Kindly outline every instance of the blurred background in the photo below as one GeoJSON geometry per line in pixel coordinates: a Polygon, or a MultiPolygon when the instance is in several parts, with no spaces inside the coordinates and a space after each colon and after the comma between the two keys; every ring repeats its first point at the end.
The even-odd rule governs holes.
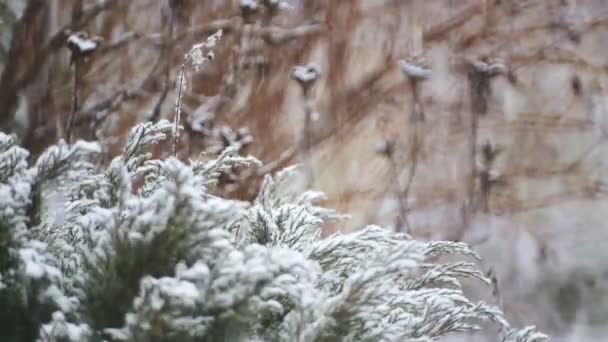
{"type": "MultiPolygon", "coordinates": [[[[139,121],[174,120],[177,76],[184,64],[185,81],[182,96],[182,126],[178,154],[181,159],[199,158],[202,151],[214,153],[235,142],[265,164],[258,169],[238,170],[222,178],[219,191],[232,198],[253,199],[263,175],[298,162],[306,172],[295,186],[317,189],[327,194],[325,205],[351,215],[351,219],[326,228],[326,233],[357,230],[369,223],[408,233],[419,239],[446,239],[471,243],[484,259],[481,266],[497,280],[493,290],[469,288],[476,296],[498,303],[514,325],[534,324],[558,341],[608,341],[608,175],[608,118],[606,98],[608,83],[608,1],[602,0],[262,0],[0,0],[0,129],[14,133],[34,155],[66,135],[66,121],[73,119],[70,135],[76,138],[101,141],[108,160],[118,152],[130,128],[139,121]],[[211,61],[196,69],[183,60],[189,49],[221,28],[223,34],[211,61]],[[79,31],[101,42],[93,53],[71,65],[66,41],[69,33],[79,31]],[[312,89],[292,73],[299,64],[312,74],[312,89]],[[407,72],[413,68],[421,69],[422,77],[407,72]]],[[[157,146],[156,154],[170,153],[168,146],[157,146]]]]}

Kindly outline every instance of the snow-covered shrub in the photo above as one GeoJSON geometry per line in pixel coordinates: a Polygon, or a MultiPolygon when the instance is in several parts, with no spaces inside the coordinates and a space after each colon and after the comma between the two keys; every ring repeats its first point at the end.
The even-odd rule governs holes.
{"type": "Polygon", "coordinates": [[[227,169],[259,163],[253,158],[239,156],[237,148],[228,148],[214,160],[183,162],[174,158],[152,160],[146,148],[164,139],[173,126],[168,121],[140,124],[132,129],[123,152],[106,166],[95,165],[96,144],[81,142],[52,146],[33,163],[12,137],[0,133],[0,341],[427,341],[455,332],[476,331],[485,321],[497,324],[508,333],[496,338],[524,342],[545,340],[545,336],[530,328],[520,331],[511,330],[497,307],[471,301],[463,294],[459,278],[470,278],[490,283],[472,262],[437,263],[439,255],[457,254],[474,259],[478,256],[464,244],[451,242],[423,242],[373,226],[357,232],[320,238],[324,222],[341,218],[333,211],[315,205],[323,194],[316,192],[293,193],[289,189],[290,176],[298,170],[291,168],[266,178],[253,204],[218,198],[210,193],[211,187],[227,169]]]}

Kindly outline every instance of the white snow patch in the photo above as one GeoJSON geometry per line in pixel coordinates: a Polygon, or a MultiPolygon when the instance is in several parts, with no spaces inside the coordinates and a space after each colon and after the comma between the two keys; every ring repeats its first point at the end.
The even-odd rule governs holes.
{"type": "Polygon", "coordinates": [[[310,63],[306,65],[298,65],[293,68],[292,73],[293,77],[298,81],[304,83],[311,83],[315,81],[319,77],[320,73],[320,67],[314,63],[310,63]]]}
{"type": "Polygon", "coordinates": [[[76,47],[80,53],[85,53],[92,52],[98,48],[99,44],[97,41],[84,37],[81,32],[71,34],[68,38],[67,43],[72,46],[76,47]]]}

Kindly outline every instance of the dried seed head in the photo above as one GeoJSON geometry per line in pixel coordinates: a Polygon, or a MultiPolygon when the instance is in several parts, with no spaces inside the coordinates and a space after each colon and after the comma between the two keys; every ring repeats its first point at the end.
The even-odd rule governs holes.
{"type": "Polygon", "coordinates": [[[482,75],[489,77],[497,76],[498,75],[507,74],[509,71],[508,67],[503,63],[499,61],[486,58],[480,59],[472,59],[468,60],[470,67],[476,72],[482,75]]]}
{"type": "Polygon", "coordinates": [[[85,58],[95,52],[98,48],[103,40],[103,38],[99,37],[95,37],[89,38],[87,33],[82,31],[76,32],[66,31],[67,35],[66,46],[70,50],[72,54],[71,59],[71,63],[81,58],[85,58]]]}
{"type": "Polygon", "coordinates": [[[403,74],[411,80],[415,81],[424,80],[430,78],[431,74],[431,70],[425,65],[421,63],[409,62],[403,59],[399,61],[399,66],[403,74]]]}
{"type": "Polygon", "coordinates": [[[320,67],[314,63],[310,63],[306,65],[300,65],[296,66],[292,69],[291,76],[301,86],[304,93],[307,94],[310,89],[321,74],[320,67]]]}

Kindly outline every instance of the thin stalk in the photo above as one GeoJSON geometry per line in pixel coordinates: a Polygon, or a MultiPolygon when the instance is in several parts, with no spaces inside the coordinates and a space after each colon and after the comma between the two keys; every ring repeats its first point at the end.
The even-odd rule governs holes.
{"type": "Polygon", "coordinates": [[[399,175],[397,166],[395,161],[392,155],[389,155],[388,157],[391,173],[394,180],[394,184],[396,196],[398,200],[399,208],[399,213],[396,228],[395,227],[396,232],[402,232],[402,225],[405,225],[406,229],[405,233],[411,233],[411,226],[408,219],[407,214],[408,210],[406,200],[403,195],[401,191],[401,185],[399,181],[399,175]]]}
{"type": "Polygon", "coordinates": [[[477,175],[476,157],[477,155],[478,117],[477,113],[473,111],[471,113],[469,149],[470,150],[469,154],[470,172],[468,192],[468,196],[469,206],[472,211],[474,211],[476,206],[475,199],[475,187],[477,175]]]}
{"type": "Polygon", "coordinates": [[[311,149],[312,143],[311,131],[312,127],[312,106],[308,95],[306,95],[305,121],[304,126],[304,154],[307,164],[307,185],[310,186],[314,183],[314,178],[312,158],[312,153],[311,149]]]}
{"type": "Polygon", "coordinates": [[[181,119],[181,102],[183,85],[185,69],[185,65],[182,64],[178,78],[178,89],[176,102],[175,107],[174,125],[174,129],[173,136],[174,136],[173,143],[173,155],[177,157],[177,151],[179,140],[179,126],[181,119]]]}
{"type": "Polygon", "coordinates": [[[470,120],[469,143],[469,170],[467,190],[467,201],[463,208],[463,224],[458,236],[457,240],[460,240],[468,229],[471,217],[477,210],[476,190],[477,174],[477,162],[476,164],[477,152],[478,124],[479,117],[485,110],[484,100],[482,97],[483,93],[481,82],[484,82],[483,75],[479,75],[476,70],[470,69],[468,73],[470,108],[470,120]]]}
{"type": "MultiPolygon", "coordinates": [[[[408,216],[409,208],[407,204],[409,193],[415,177],[417,169],[418,160],[420,145],[420,139],[419,134],[420,126],[425,119],[422,105],[419,100],[418,91],[418,80],[410,79],[410,84],[412,91],[413,106],[412,107],[410,117],[413,122],[413,127],[412,138],[410,146],[410,153],[408,157],[409,161],[409,169],[407,182],[405,188],[401,191],[401,186],[396,178],[396,185],[398,188],[398,198],[400,206],[400,218],[406,226],[407,232],[408,234],[412,232],[412,228],[409,222],[408,216]]],[[[398,176],[396,165],[391,155],[390,159],[391,165],[394,170],[395,177],[398,176]]],[[[398,227],[398,232],[400,229],[400,224],[398,227]]]]}
{"type": "Polygon", "coordinates": [[[65,133],[65,138],[67,143],[69,144],[71,140],[72,129],[74,117],[75,117],[78,109],[78,98],[79,100],[78,94],[79,66],[79,62],[78,58],[74,60],[73,84],[72,95],[72,106],[71,111],[66,124],[65,133]]]}
{"type": "MultiPolygon", "coordinates": [[[[76,115],[78,108],[78,90],[79,70],[79,66],[80,56],[72,55],[74,68],[73,75],[72,103],[72,108],[65,127],[65,135],[66,143],[70,144],[72,132],[73,122],[76,115]]],[[[78,0],[73,3],[71,17],[72,23],[76,23],[82,18],[83,10],[83,0],[78,0]]]]}

